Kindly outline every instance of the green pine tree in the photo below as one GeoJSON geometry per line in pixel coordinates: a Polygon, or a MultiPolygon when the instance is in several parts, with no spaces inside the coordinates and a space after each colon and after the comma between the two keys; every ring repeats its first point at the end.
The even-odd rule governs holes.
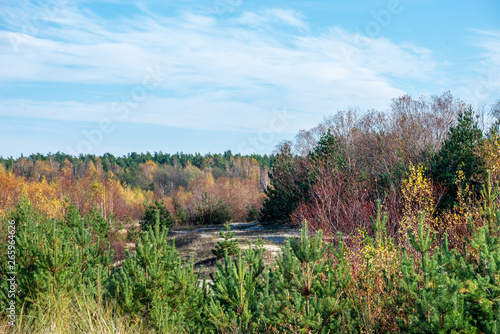
{"type": "Polygon", "coordinates": [[[452,207],[456,198],[458,189],[457,182],[457,172],[461,170],[464,174],[466,183],[471,185],[473,190],[479,192],[480,186],[485,175],[485,167],[484,159],[479,156],[476,152],[476,146],[480,143],[483,138],[483,134],[478,125],[477,118],[471,106],[468,110],[460,112],[458,118],[458,124],[450,129],[448,133],[448,137],[444,142],[439,152],[435,155],[431,164],[432,177],[450,190],[442,197],[440,204],[441,208],[452,207]]]}
{"type": "Polygon", "coordinates": [[[476,333],[477,331],[471,323],[470,318],[466,311],[464,297],[461,291],[463,283],[459,277],[450,270],[456,266],[457,260],[456,253],[448,249],[447,238],[446,234],[441,249],[436,247],[432,256],[429,254],[436,235],[430,233],[428,226],[424,231],[422,214],[419,216],[418,236],[413,235],[409,229],[408,231],[411,244],[421,259],[415,263],[412,258],[406,256],[402,263],[403,280],[401,282],[401,294],[406,296],[412,308],[406,311],[408,315],[408,321],[405,325],[400,321],[401,328],[404,332],[413,333],[476,333]]]}
{"type": "Polygon", "coordinates": [[[233,239],[235,234],[234,232],[230,232],[230,226],[227,221],[224,226],[224,230],[220,232],[220,236],[223,240],[218,241],[213,250],[212,248],[212,252],[218,259],[223,258],[227,255],[228,257],[238,254],[240,247],[239,249],[238,243],[238,239],[233,239]]]}
{"type": "Polygon", "coordinates": [[[132,255],[127,251],[126,257],[119,271],[113,278],[109,288],[110,296],[116,300],[119,307],[127,313],[146,317],[157,331],[161,332],[192,333],[200,332],[204,326],[203,308],[207,294],[207,289],[204,282],[200,284],[200,273],[195,273],[193,260],[188,264],[181,260],[178,252],[175,248],[175,243],[169,243],[167,239],[168,229],[162,227],[157,212],[157,221],[154,225],[154,230],[149,226],[136,243],[136,253],[132,255]]]}
{"type": "Polygon", "coordinates": [[[264,264],[262,256],[264,250],[262,246],[253,247],[250,243],[249,248],[243,252],[240,250],[238,257],[234,260],[226,254],[224,260],[217,263],[217,272],[212,276],[214,297],[209,303],[207,309],[208,314],[212,323],[218,332],[239,333],[256,333],[263,310],[263,292],[265,284],[265,275],[266,267],[264,264]]]}
{"type": "Polygon", "coordinates": [[[352,281],[350,273],[349,264],[344,255],[344,246],[340,235],[337,243],[337,247],[332,253],[330,247],[323,245],[321,231],[313,237],[309,236],[307,223],[303,224],[299,240],[289,239],[282,250],[282,254],[278,259],[274,270],[270,274],[268,292],[266,298],[264,319],[269,328],[274,328],[279,332],[305,332],[326,333],[349,332],[353,330],[352,318],[349,311],[351,307],[346,292],[352,281]]]}
{"type": "MultiPolygon", "coordinates": [[[[98,240],[94,241],[92,237],[92,231],[83,226],[83,222],[77,227],[70,229],[66,226],[65,222],[47,218],[43,214],[35,213],[30,203],[23,200],[12,214],[16,220],[16,281],[18,285],[17,306],[29,309],[35,301],[42,301],[46,299],[56,298],[62,294],[72,291],[85,291],[90,295],[100,300],[105,293],[110,272],[110,267],[113,255],[111,251],[101,246],[98,240]]],[[[2,267],[0,271],[0,276],[4,277],[6,268],[2,267]]],[[[2,285],[2,291],[5,292],[6,287],[2,285]]],[[[5,302],[5,294],[0,299],[5,302]]]]}
{"type": "Polygon", "coordinates": [[[149,227],[151,227],[154,229],[155,224],[159,224],[163,230],[170,230],[173,222],[169,212],[165,205],[163,201],[160,202],[156,200],[148,206],[146,210],[144,219],[140,222],[141,226],[144,231],[149,227]],[[157,221],[157,214],[160,217],[157,221]]]}
{"type": "Polygon", "coordinates": [[[303,167],[303,159],[293,156],[290,144],[285,144],[280,148],[280,152],[277,155],[272,170],[269,174],[271,184],[265,191],[266,197],[259,217],[259,221],[265,223],[276,223],[285,224],[290,222],[290,216],[302,199],[306,198],[309,190],[308,173],[303,167]]]}
{"type": "Polygon", "coordinates": [[[80,226],[82,218],[78,209],[74,203],[69,203],[69,199],[65,199],[65,210],[64,221],[67,227],[70,228],[74,228],[80,226]]]}

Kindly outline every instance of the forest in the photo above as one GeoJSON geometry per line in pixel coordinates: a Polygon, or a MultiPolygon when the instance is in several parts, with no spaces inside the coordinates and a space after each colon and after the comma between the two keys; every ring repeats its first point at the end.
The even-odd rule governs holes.
{"type": "Polygon", "coordinates": [[[500,326],[500,101],[479,110],[449,92],[416,98],[406,95],[393,99],[388,111],[349,109],[335,112],[312,129],[300,131],[292,141],[281,142],[271,155],[211,154],[132,153],[118,158],[111,154],[71,156],[63,153],[35,154],[18,158],[0,158],[0,256],[3,262],[0,268],[0,329],[8,333],[499,333],[500,326]],[[216,227],[222,231],[214,252],[217,256],[216,270],[207,277],[194,262],[182,258],[169,232],[193,226],[216,227]],[[232,239],[230,224],[249,221],[267,225],[300,227],[300,237],[287,239],[277,257],[268,258],[261,241],[243,247],[232,239]],[[133,251],[123,246],[127,243],[136,244],[133,251]]]}
{"type": "MultiPolygon", "coordinates": [[[[164,202],[175,218],[176,223],[196,222],[202,219],[204,223],[211,223],[199,215],[207,206],[223,208],[229,215],[227,220],[246,220],[248,213],[259,212],[264,192],[269,182],[268,173],[273,157],[254,155],[250,156],[232,155],[231,151],[227,151],[223,154],[190,154],[178,153],[173,155],[160,153],[132,154],[121,157],[115,157],[108,153],[101,156],[90,155],[75,157],[60,153],[43,155],[37,154],[17,159],[0,159],[1,183],[0,212],[13,207],[25,194],[36,209],[56,218],[62,218],[69,204],[76,206],[79,212],[84,215],[96,209],[107,219],[118,221],[141,220],[144,216],[146,207],[154,201],[164,202]]],[[[212,221],[219,224],[224,221],[212,221]]]]}

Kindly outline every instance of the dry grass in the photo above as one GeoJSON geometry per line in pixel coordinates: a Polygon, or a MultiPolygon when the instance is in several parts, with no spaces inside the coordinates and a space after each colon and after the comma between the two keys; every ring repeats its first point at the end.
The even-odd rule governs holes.
{"type": "Polygon", "coordinates": [[[97,303],[94,298],[84,295],[77,295],[73,293],[68,295],[50,296],[46,299],[38,300],[32,309],[26,313],[24,309],[17,315],[16,326],[10,326],[7,319],[3,318],[0,322],[0,333],[42,334],[61,334],[74,333],[91,334],[130,333],[153,333],[139,320],[122,317],[112,306],[97,303]]]}

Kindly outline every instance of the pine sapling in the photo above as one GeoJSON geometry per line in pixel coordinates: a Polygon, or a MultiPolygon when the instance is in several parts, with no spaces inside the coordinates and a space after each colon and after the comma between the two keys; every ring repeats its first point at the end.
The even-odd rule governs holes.
{"type": "Polygon", "coordinates": [[[317,276],[322,270],[324,263],[323,257],[328,249],[328,247],[322,245],[322,233],[320,230],[315,237],[310,238],[309,234],[307,221],[304,221],[300,234],[300,241],[292,240],[290,245],[295,256],[298,260],[300,264],[300,275],[298,278],[298,283],[300,287],[301,294],[306,298],[306,315],[309,316],[310,312],[310,299],[312,295],[312,289],[313,283],[317,276]]]}
{"type": "Polygon", "coordinates": [[[423,225],[424,217],[422,212],[419,212],[418,237],[418,241],[410,229],[408,229],[408,234],[410,242],[413,247],[421,256],[422,262],[421,262],[425,277],[425,282],[427,285],[426,265],[428,261],[428,257],[427,255],[436,237],[436,233],[434,232],[431,237],[430,227],[426,227],[425,234],[423,229],[424,229],[423,225]]]}
{"type": "Polygon", "coordinates": [[[375,246],[377,247],[381,245],[385,245],[387,240],[386,225],[388,218],[387,212],[384,212],[382,219],[381,214],[381,200],[377,198],[376,202],[376,206],[377,214],[375,219],[370,215],[370,219],[373,229],[375,233],[375,246]]]}
{"type": "Polygon", "coordinates": [[[497,200],[500,194],[498,187],[499,186],[493,187],[491,180],[491,173],[489,169],[487,172],[487,180],[486,187],[483,183],[481,191],[482,202],[480,207],[480,211],[481,215],[486,216],[490,228],[494,228],[495,231],[498,232],[498,225],[494,225],[497,221],[497,200]]]}
{"type": "Polygon", "coordinates": [[[212,248],[212,253],[219,259],[225,257],[225,253],[228,256],[232,256],[238,254],[239,250],[238,239],[233,239],[235,234],[234,232],[230,232],[230,226],[227,221],[224,226],[224,230],[220,232],[220,236],[223,240],[218,241],[213,250],[212,248]]]}

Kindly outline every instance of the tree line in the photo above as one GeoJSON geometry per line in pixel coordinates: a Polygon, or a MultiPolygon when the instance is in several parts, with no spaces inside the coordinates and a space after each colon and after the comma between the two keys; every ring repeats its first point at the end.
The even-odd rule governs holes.
{"type": "Polygon", "coordinates": [[[482,125],[482,117],[463,101],[455,97],[449,91],[439,95],[415,99],[408,95],[393,99],[390,110],[387,114],[373,110],[363,113],[355,109],[340,111],[326,119],[315,128],[300,132],[293,141],[282,143],[277,149],[276,156],[270,176],[271,186],[267,188],[265,200],[260,218],[262,222],[286,223],[291,221],[299,224],[306,218],[312,227],[322,229],[333,236],[338,232],[349,234],[359,227],[370,227],[369,217],[375,213],[375,202],[380,199],[389,216],[388,229],[395,238],[398,234],[399,222],[405,214],[403,191],[413,168],[420,168],[423,177],[428,180],[430,189],[429,198],[435,206],[432,212],[433,218],[442,218],[458,207],[460,197],[467,193],[471,200],[478,197],[481,187],[487,180],[486,170],[490,170],[493,182],[500,180],[499,167],[498,114],[495,110],[500,103],[490,106],[491,125],[485,130],[482,125]]]}

